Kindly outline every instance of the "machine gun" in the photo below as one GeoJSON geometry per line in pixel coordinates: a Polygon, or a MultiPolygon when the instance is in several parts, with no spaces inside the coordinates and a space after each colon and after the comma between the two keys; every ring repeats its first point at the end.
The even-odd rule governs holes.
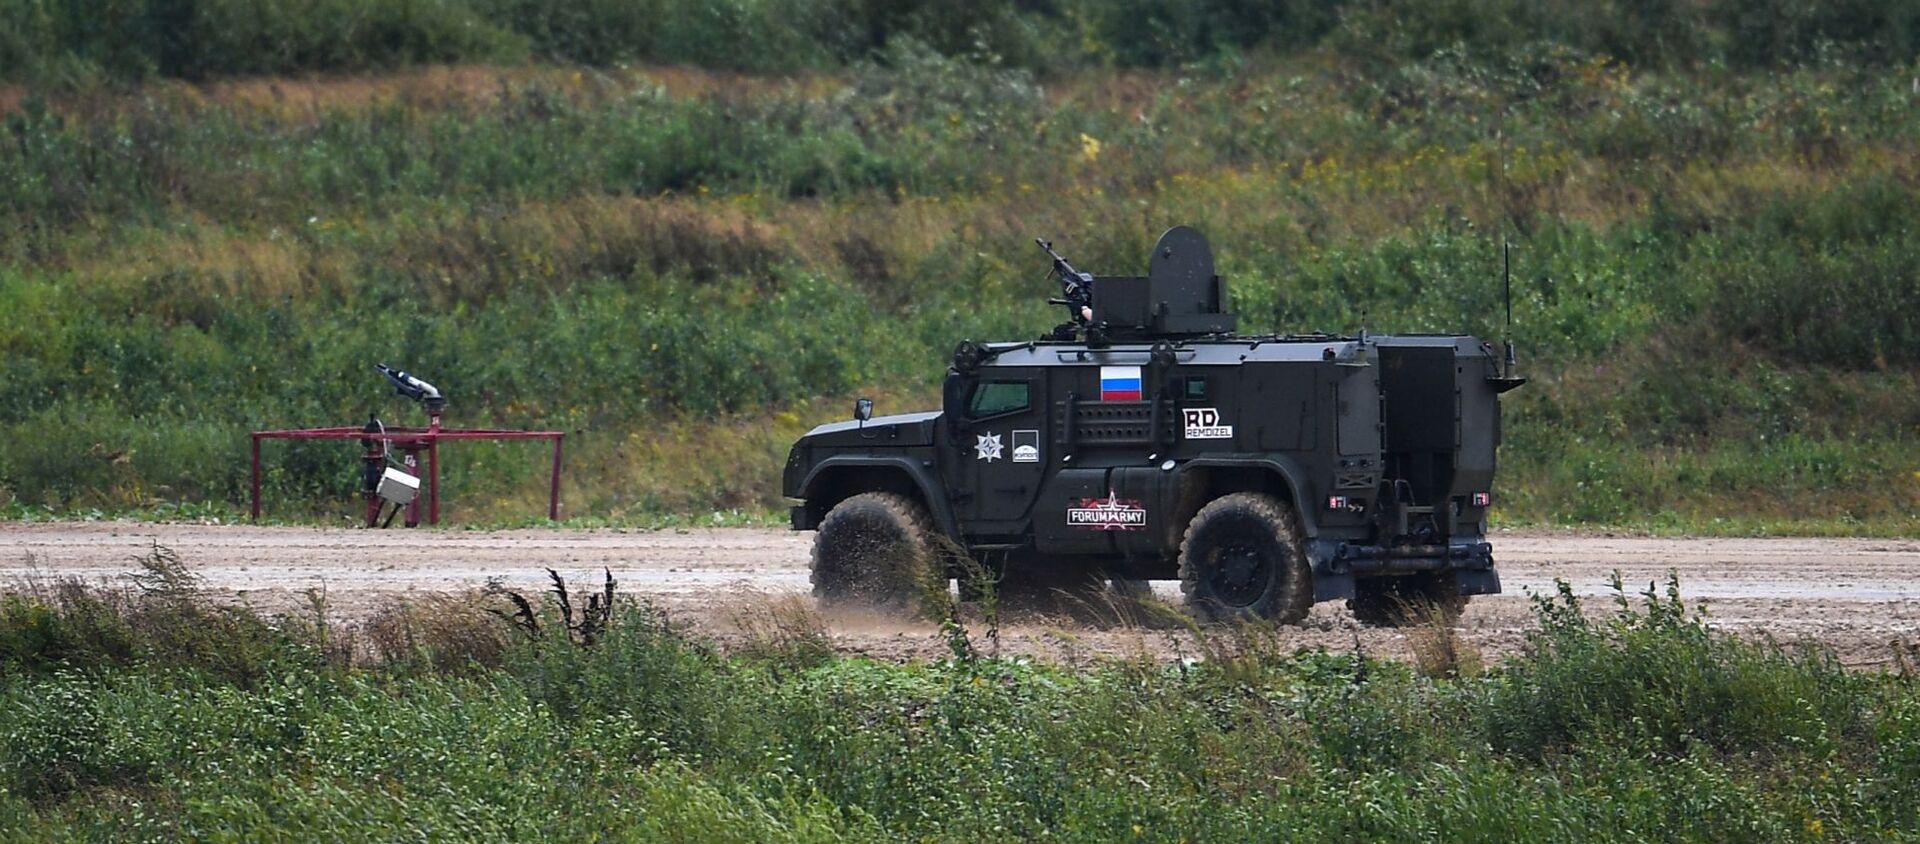
{"type": "Polygon", "coordinates": [[[1051,274],[1057,276],[1063,291],[1062,298],[1049,298],[1048,303],[1066,306],[1070,315],[1070,326],[1089,326],[1093,320],[1092,297],[1093,275],[1077,270],[1044,239],[1036,238],[1036,242],[1052,260],[1051,274]]]}
{"type": "Polygon", "coordinates": [[[1189,227],[1177,226],[1167,230],[1153,248],[1146,276],[1095,275],[1077,270],[1045,240],[1036,241],[1052,260],[1051,274],[1058,276],[1064,295],[1048,302],[1067,306],[1071,320],[1055,328],[1045,339],[1064,342],[1079,339],[1091,348],[1101,348],[1111,342],[1152,342],[1165,339],[1233,333],[1236,320],[1226,309],[1228,302],[1224,280],[1215,272],[1211,251],[1203,236],[1189,227]]]}

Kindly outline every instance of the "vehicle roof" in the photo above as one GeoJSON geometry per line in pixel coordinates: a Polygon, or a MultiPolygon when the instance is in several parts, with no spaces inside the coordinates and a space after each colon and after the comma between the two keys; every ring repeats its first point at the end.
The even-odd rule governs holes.
{"type": "MultiPolygon", "coordinates": [[[[1338,359],[1348,359],[1362,339],[1329,335],[1290,335],[1286,336],[1228,336],[1172,341],[1178,363],[1192,365],[1231,365],[1249,362],[1322,361],[1330,349],[1338,359]]],[[[1082,366],[1087,365],[1146,365],[1154,343],[1116,343],[1096,350],[1083,342],[1043,341],[986,344],[994,356],[982,367],[1082,366]]],[[[1366,335],[1363,341],[1369,345],[1400,347],[1463,347],[1476,350],[1481,344],[1478,339],[1467,335],[1412,334],[1404,335],[1366,335]]]]}

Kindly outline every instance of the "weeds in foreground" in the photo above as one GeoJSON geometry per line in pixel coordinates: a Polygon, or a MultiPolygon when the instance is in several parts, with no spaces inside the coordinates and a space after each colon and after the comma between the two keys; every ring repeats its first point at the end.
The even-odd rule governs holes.
{"type": "MultiPolygon", "coordinates": [[[[591,648],[611,623],[615,606],[616,583],[609,569],[604,570],[604,584],[598,592],[582,595],[586,600],[576,614],[575,597],[569,591],[563,575],[548,567],[547,572],[552,585],[549,593],[558,628],[568,640],[584,648],[591,648]]],[[[515,609],[510,613],[497,609],[489,609],[495,616],[512,624],[531,640],[541,639],[543,614],[535,610],[533,602],[521,593],[490,584],[488,592],[500,595],[512,603],[515,609]]]]}
{"type": "Polygon", "coordinates": [[[1415,669],[1425,677],[1454,679],[1477,676],[1484,670],[1484,661],[1478,649],[1460,635],[1458,617],[1441,609],[1429,605],[1411,609],[1415,621],[1406,628],[1406,639],[1415,669]]]}
{"type": "MultiPolygon", "coordinates": [[[[1179,634],[1169,634],[1168,640],[1175,654],[1184,655],[1186,645],[1191,644],[1197,652],[1193,661],[1205,666],[1208,673],[1230,684],[1258,683],[1274,665],[1284,664],[1293,651],[1283,630],[1271,622],[1258,619],[1242,619],[1214,625],[1205,625],[1190,616],[1182,615],[1184,627],[1179,634]]],[[[1353,653],[1357,656],[1362,652],[1356,636],[1353,653]]]]}
{"type": "Polygon", "coordinates": [[[777,596],[748,596],[736,602],[729,615],[732,627],[739,638],[727,646],[731,654],[744,658],[787,667],[805,669],[828,663],[835,654],[833,641],[825,620],[810,598],[790,594],[777,596]]]}
{"type": "Polygon", "coordinates": [[[246,608],[213,603],[197,592],[197,579],[175,552],[156,544],[150,552],[135,559],[141,570],[128,576],[125,585],[97,585],[70,578],[30,584],[26,590],[0,594],[0,672],[37,673],[75,667],[162,664],[205,672],[224,681],[250,687],[259,684],[281,667],[318,661],[316,652],[286,636],[267,620],[246,608]]]}
{"type": "MultiPolygon", "coordinates": [[[[1566,587],[1537,601],[1531,651],[1478,672],[1419,670],[1354,654],[1288,650],[1271,628],[1209,628],[1204,659],[1050,666],[967,653],[930,663],[893,664],[821,654],[804,613],[790,613],[767,634],[773,646],[727,658],[675,631],[647,604],[616,595],[592,640],[579,634],[581,595],[522,595],[537,624],[447,606],[456,642],[474,634],[466,619],[491,626],[499,663],[403,659],[330,667],[320,660],[264,656],[251,674],[178,659],[174,627],[154,623],[142,592],[74,584],[15,595],[0,607],[0,829],[33,839],[114,832],[173,838],[216,827],[243,837],[292,837],[350,813],[361,832],[378,837],[536,828],[566,838],[631,828],[641,838],[700,833],[746,840],[1251,839],[1272,840],[1762,840],[1875,839],[1920,834],[1911,795],[1920,787],[1920,692],[1908,674],[1847,672],[1819,652],[1728,637],[1684,605],[1674,582],[1592,617],[1566,587]],[[122,632],[126,651],[69,649],[59,661],[21,662],[55,630],[68,640],[83,623],[122,632]]],[[[421,604],[379,625],[414,633],[360,631],[382,653],[416,654],[432,628],[421,604]]],[[[289,651],[315,651],[307,628],[256,622],[289,651]]],[[[164,601],[175,613],[206,599],[164,601]]]]}
{"type": "Polygon", "coordinates": [[[200,579],[172,549],[161,545],[155,540],[149,552],[134,559],[140,570],[129,575],[128,579],[145,597],[167,600],[190,600],[198,594],[200,579]]]}
{"type": "Polygon", "coordinates": [[[1496,745],[1528,753],[1544,753],[1592,740],[1598,732],[1672,753],[1686,753],[1701,745],[1724,753],[1743,748],[1791,746],[1832,750],[1859,734],[1871,716],[1861,676],[1847,672],[1831,652],[1815,644],[1783,644],[1768,638],[1753,640],[1713,630],[1703,608],[1688,609],[1682,599],[1677,576],[1670,575],[1663,591],[1650,583],[1635,604],[1616,574],[1614,579],[1615,613],[1592,619],[1566,583],[1560,581],[1555,594],[1533,596],[1539,627],[1528,638],[1532,656],[1500,671],[1493,686],[1496,745]]]}
{"type": "Polygon", "coordinates": [[[494,596],[481,592],[462,595],[434,596],[391,603],[376,610],[357,627],[360,660],[398,673],[450,675],[498,670],[504,663],[512,645],[508,629],[489,611],[494,596]]]}

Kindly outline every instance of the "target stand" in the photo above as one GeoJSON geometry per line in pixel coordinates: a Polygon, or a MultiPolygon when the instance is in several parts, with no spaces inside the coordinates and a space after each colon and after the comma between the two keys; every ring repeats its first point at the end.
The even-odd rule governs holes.
{"type": "Polygon", "coordinates": [[[381,527],[381,512],[389,502],[396,508],[386,518],[387,525],[404,509],[406,527],[416,527],[421,521],[421,480],[425,481],[426,521],[431,525],[439,524],[440,504],[439,444],[443,441],[482,440],[503,441],[548,440],[552,442],[548,518],[558,521],[564,432],[491,429],[450,429],[441,427],[441,415],[446,403],[434,386],[383,364],[378,366],[403,396],[423,402],[429,414],[428,427],[388,427],[372,416],[364,427],[334,427],[252,431],[251,436],[251,517],[257,521],[262,513],[262,443],[267,440],[359,440],[362,447],[362,494],[366,502],[366,527],[381,527]],[[397,449],[401,457],[398,467],[388,465],[389,456],[397,449]]]}

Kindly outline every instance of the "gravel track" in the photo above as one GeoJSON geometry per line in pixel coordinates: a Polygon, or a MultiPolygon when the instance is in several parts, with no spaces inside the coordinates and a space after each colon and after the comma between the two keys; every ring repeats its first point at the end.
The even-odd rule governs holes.
{"type": "MultiPolygon", "coordinates": [[[[779,607],[809,606],[807,562],[812,534],[769,529],[643,530],[389,531],[100,522],[0,524],[0,584],[20,585],[63,578],[116,583],[156,544],[172,549],[201,577],[207,590],[270,611],[296,609],[307,590],[324,586],[332,609],[346,619],[362,617],[396,601],[477,589],[492,579],[519,590],[544,590],[549,566],[586,588],[598,583],[602,567],[611,571],[622,591],[645,595],[699,632],[727,641],[742,625],[779,607]]],[[[1713,622],[1733,630],[1828,643],[1849,665],[1872,666],[1889,660],[1894,642],[1920,643],[1920,541],[1867,539],[1681,539],[1502,532],[1493,539],[1506,594],[1475,599],[1461,622],[1463,640],[1488,657],[1515,652],[1532,620],[1527,593],[1551,592],[1555,578],[1564,579],[1597,610],[1610,606],[1609,575],[1618,570],[1633,593],[1676,572],[1688,603],[1705,602],[1713,622]]],[[[987,649],[1071,660],[1093,655],[1192,653],[1193,645],[1180,634],[1041,618],[1004,625],[987,649]]],[[[889,658],[937,656],[946,648],[934,625],[840,616],[825,620],[838,648],[889,658]]],[[[1283,631],[1284,644],[1406,656],[1411,644],[1404,632],[1358,626],[1338,602],[1318,605],[1305,625],[1283,631]]],[[[1177,583],[1155,584],[1159,597],[1177,604],[1177,583]]]]}

